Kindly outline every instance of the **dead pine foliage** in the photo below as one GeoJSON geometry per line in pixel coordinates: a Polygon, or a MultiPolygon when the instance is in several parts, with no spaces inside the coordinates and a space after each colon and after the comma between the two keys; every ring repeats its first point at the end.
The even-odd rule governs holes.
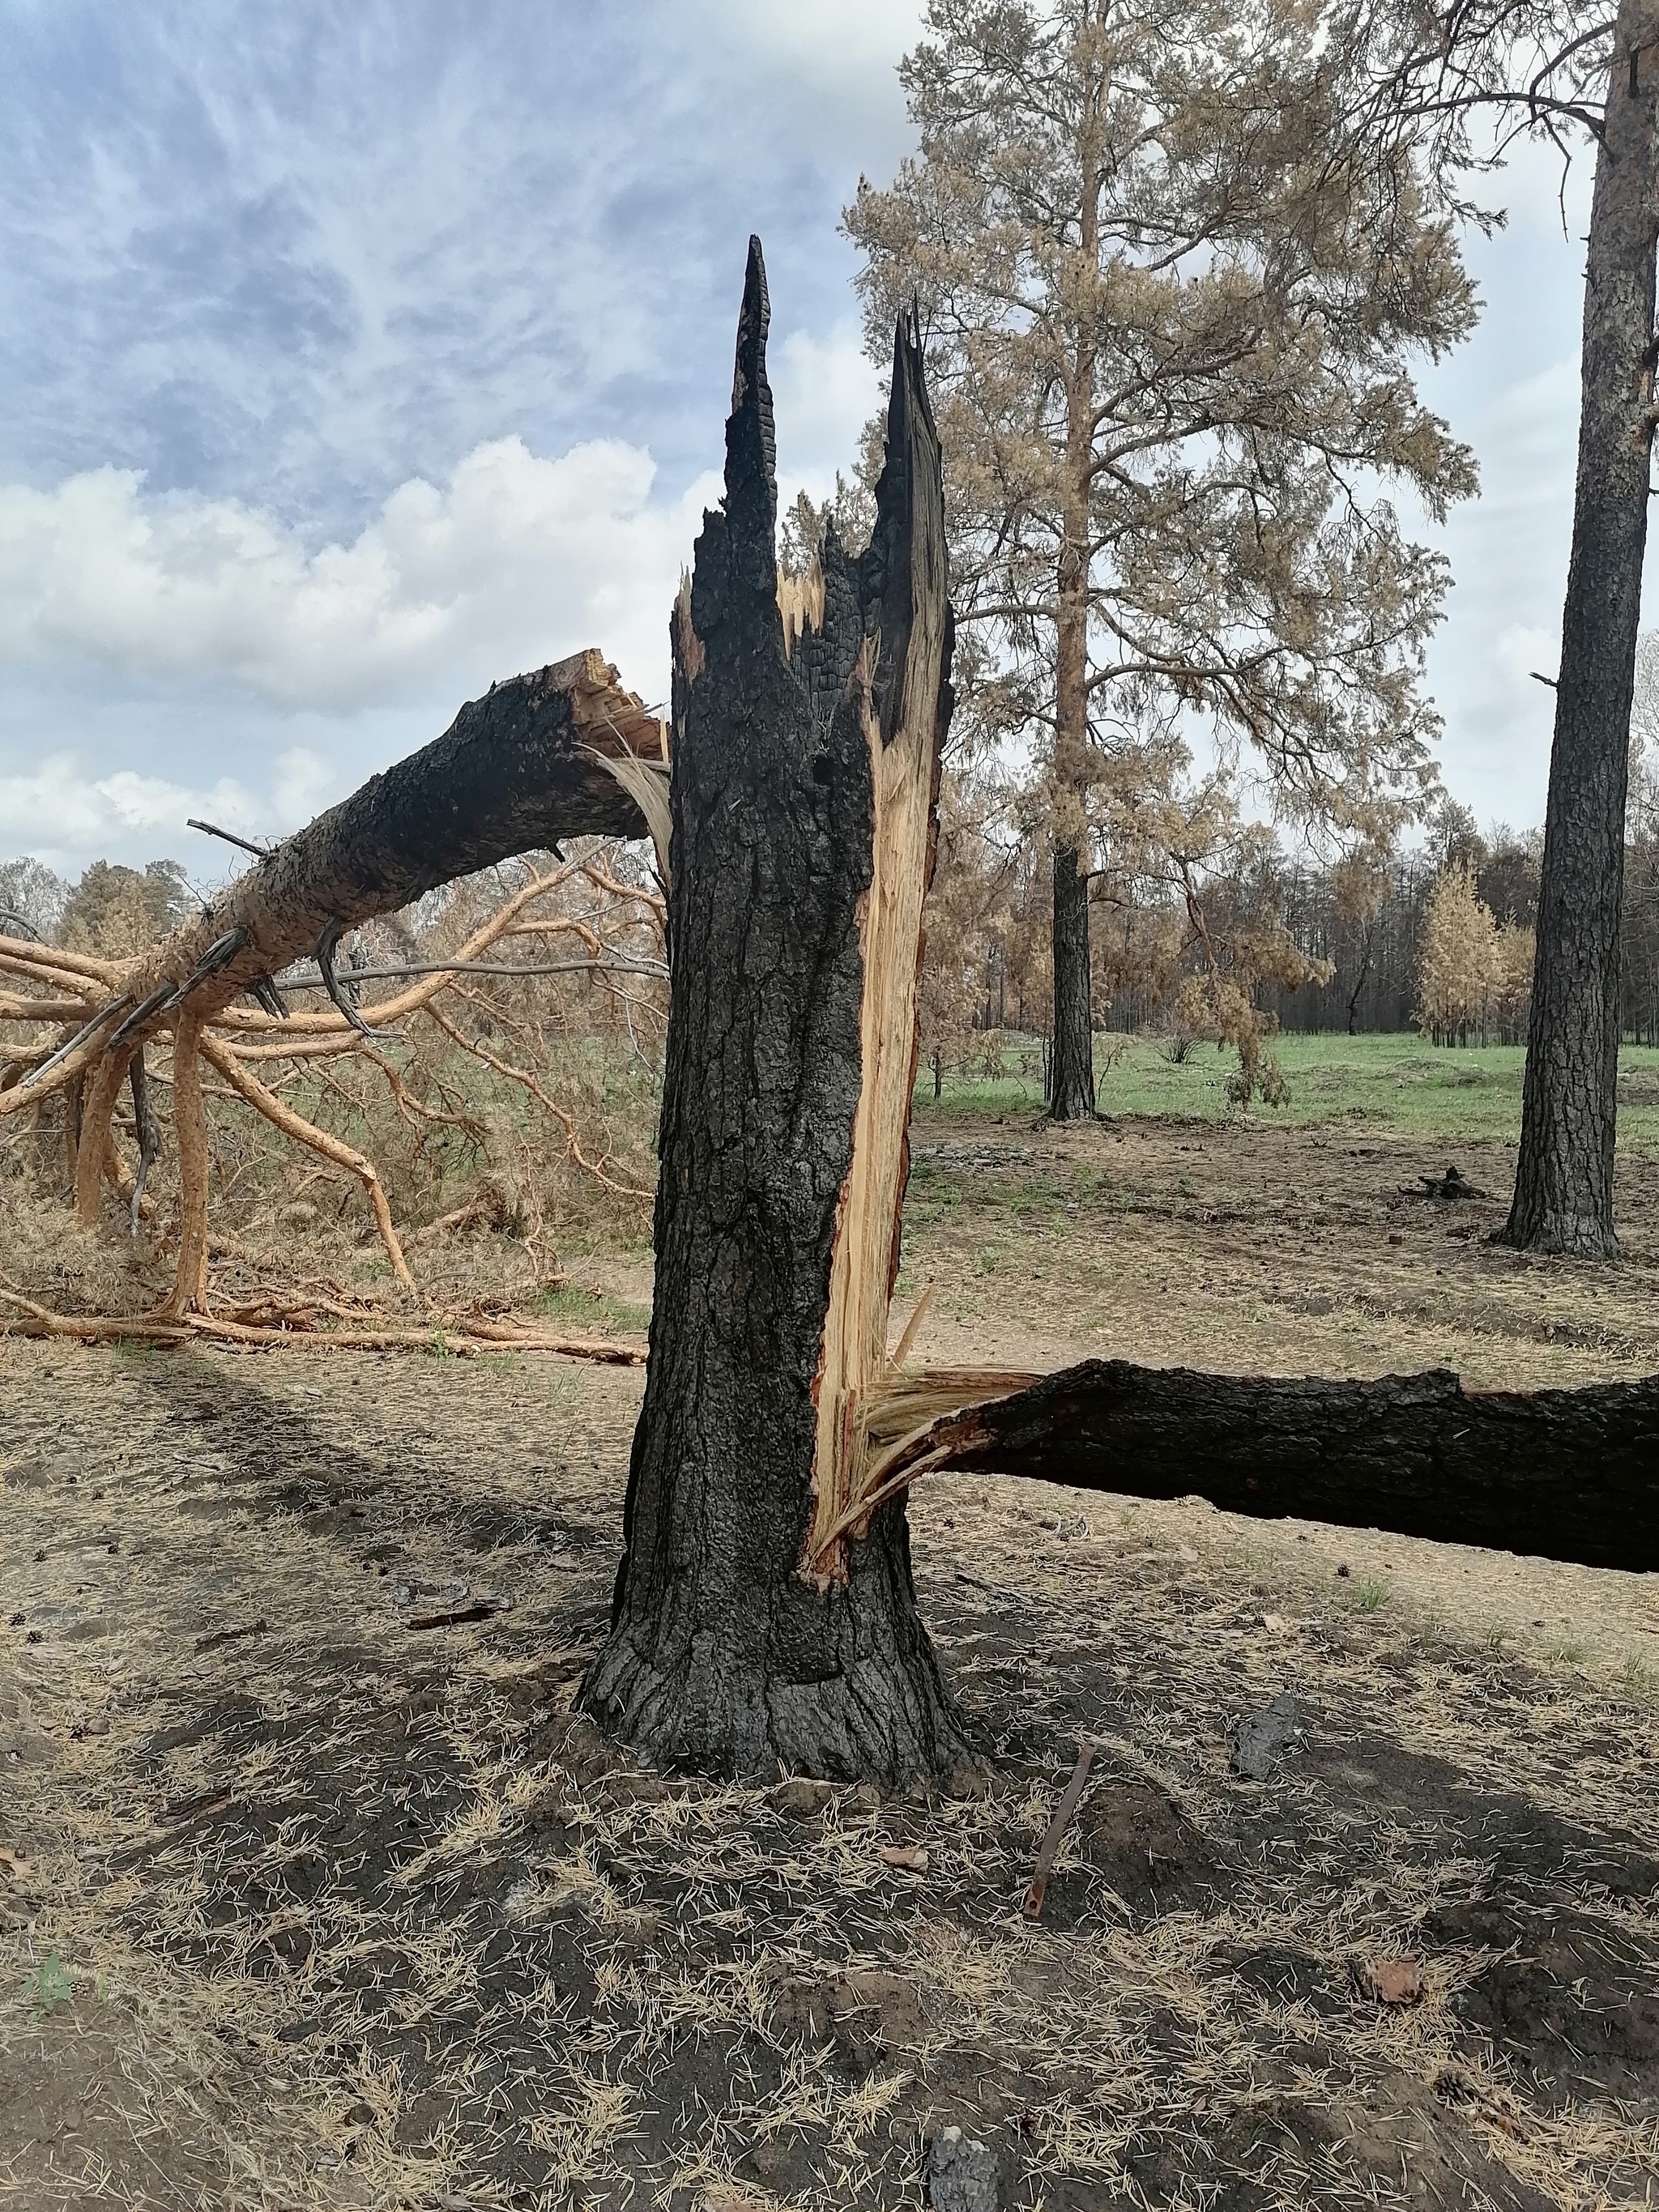
{"type": "Polygon", "coordinates": [[[593,653],[503,685],[464,710],[449,733],[257,860],[199,915],[149,942],[133,900],[109,896],[109,941],[70,945],[0,934],[0,1186],[18,1223],[0,1283],[0,1327],[44,1335],[377,1346],[442,1343],[457,1352],[511,1346],[642,1358],[642,1347],[605,1347],[535,1326],[514,1310],[558,1284],[550,1209],[580,1220],[584,1202],[638,1231],[653,1180],[650,1146],[666,1007],[665,909],[659,874],[622,839],[643,827],[634,787],[664,788],[661,726],[593,653]],[[294,1251],[332,1217],[367,1230],[380,1261],[302,1273],[294,1251]],[[470,1271],[453,1258],[470,1231],[509,1236],[517,1264],[470,1271]],[[126,1255],[107,1237],[116,1204],[125,1215],[126,1255]]]}

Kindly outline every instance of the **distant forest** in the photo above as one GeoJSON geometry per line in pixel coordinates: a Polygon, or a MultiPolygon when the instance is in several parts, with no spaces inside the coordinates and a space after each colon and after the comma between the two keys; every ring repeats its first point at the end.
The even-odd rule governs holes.
{"type": "MultiPolygon", "coordinates": [[[[1286,1031],[1397,1031],[1416,1027],[1425,918],[1431,894],[1443,869],[1466,860],[1472,864],[1478,896],[1498,921],[1528,929],[1535,927],[1542,833],[1518,836],[1500,830],[1482,839],[1467,822],[1462,835],[1395,863],[1387,872],[1387,887],[1376,909],[1367,914],[1345,913],[1328,872],[1287,868],[1282,879],[1283,918],[1301,951],[1334,964],[1330,981],[1288,990],[1264,985],[1263,1003],[1286,1031]]],[[[1633,816],[1626,848],[1621,939],[1623,1024],[1626,1036],[1636,1043],[1659,1044],[1659,812],[1650,807],[1633,816]]]]}
{"type": "MultiPolygon", "coordinates": [[[[1396,859],[1384,870],[1380,897],[1369,910],[1356,911],[1340,872],[1287,862],[1281,854],[1261,864],[1269,881],[1252,887],[1252,901],[1272,898],[1300,953],[1333,964],[1330,980],[1289,988],[1265,978],[1255,987],[1261,1007],[1290,1033],[1398,1031],[1417,1028],[1425,916],[1435,886],[1449,867],[1470,866],[1479,896],[1498,921],[1528,930],[1535,927],[1542,832],[1516,833],[1500,825],[1482,836],[1467,809],[1444,803],[1425,848],[1396,859]]],[[[1659,1045],[1659,779],[1638,775],[1632,781],[1623,902],[1622,949],[1623,1025],[1632,1042],[1659,1045]]],[[[1101,1009],[1103,1029],[1128,1030],[1157,1026],[1167,1008],[1167,990],[1137,981],[1110,992],[1101,1009]]]]}

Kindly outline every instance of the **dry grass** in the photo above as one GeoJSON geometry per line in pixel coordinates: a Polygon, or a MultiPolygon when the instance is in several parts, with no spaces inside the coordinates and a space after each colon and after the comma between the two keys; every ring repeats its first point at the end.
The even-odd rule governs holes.
{"type": "MultiPolygon", "coordinates": [[[[952,2121],[996,2145],[1010,2204],[1026,2208],[1637,2204],[1659,2196],[1659,1609],[1644,1581],[1384,1538],[948,1476],[920,1487],[912,1515],[921,1603],[991,1759],[992,1778],[938,1794],[690,1784],[634,1771],[568,1717],[609,1595],[637,1376],[520,1356],[486,1362],[91,1350],[0,1344],[9,1665],[0,1709],[0,1840],[28,1863],[0,1892],[0,2198],[23,2206],[409,2207],[915,2208],[923,2137],[952,2121]],[[1019,1917],[1031,1859],[1085,1729],[1102,1745],[1097,1778],[1060,1855],[1040,1925],[1019,1917]],[[1228,1726],[1289,1685],[1308,1735],[1266,1786],[1229,1774],[1228,1726]],[[485,1624],[414,1634],[408,1613],[458,1583],[512,1601],[485,1624]],[[1422,1960],[1423,2002],[1396,2012],[1358,1994],[1354,1962],[1398,1954],[1422,1960]],[[923,1845],[925,1874],[885,1863],[884,1844],[923,1845]]],[[[1057,1237],[1019,1217],[1042,1274],[971,1273],[962,1256],[1006,1236],[1021,1197],[1050,1206],[1051,1159],[951,1164],[959,1200],[915,1209],[908,1267],[942,1280],[921,1353],[946,1360],[984,1328],[1035,1365],[1096,1349],[1109,1283],[1199,1254],[1158,1301],[1115,1294],[1119,1349],[1267,1364],[1291,1325],[1301,1364],[1346,1364],[1339,1313],[1285,1314],[1267,1290],[1369,1278],[1379,1304],[1432,1247],[1385,1243],[1402,1160],[1181,1150],[1186,1133],[1151,1129],[1068,1141],[1062,1164],[1112,1169],[1127,1203],[1096,1184],[1057,1237]]],[[[1471,1286],[1524,1318],[1523,1298],[1459,1242],[1437,1312],[1388,1321],[1379,1364],[1443,1329],[1471,1286]]],[[[1587,1346],[1529,1334],[1503,1353],[1538,1381],[1579,1373],[1587,1346]]],[[[1606,1311],[1606,1277],[1540,1274],[1553,1310],[1606,1311]]],[[[638,1299],[636,1261],[585,1261],[597,1289],[638,1299]]],[[[1503,1350],[1486,1323],[1458,1340],[1463,1364],[1503,1350]]]]}
{"type": "Polygon", "coordinates": [[[1019,1118],[930,1115],[915,1138],[901,1300],[935,1280],[939,1292],[918,1340],[915,1356],[927,1364],[974,1364],[991,1343],[1011,1366],[1042,1368],[1097,1353],[1226,1371],[1370,1375],[1449,1364],[1482,1385],[1559,1385],[1650,1372],[1659,1366],[1659,1159],[1644,1155],[1620,1159],[1619,1200],[1625,1261],[1616,1270],[1510,1252],[1487,1241],[1504,1219],[1515,1167],[1513,1145],[1385,1133],[1133,1120],[1067,1131],[1019,1118]],[[1448,1206],[1405,1194],[1423,1171],[1442,1171],[1449,1156],[1490,1198],[1448,1206]]]}

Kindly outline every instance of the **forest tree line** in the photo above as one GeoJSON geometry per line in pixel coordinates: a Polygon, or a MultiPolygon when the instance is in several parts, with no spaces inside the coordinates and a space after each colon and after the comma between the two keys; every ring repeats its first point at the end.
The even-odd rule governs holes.
{"type": "MultiPolygon", "coordinates": [[[[1213,1039],[1216,979],[1248,1002],[1264,1043],[1274,1031],[1363,1034],[1419,1030],[1443,1043],[1523,1042],[1542,836],[1495,824],[1482,834],[1468,808],[1443,799],[1420,843],[1380,860],[1297,856],[1265,825],[1229,823],[1208,848],[1175,865],[1125,836],[1091,878],[1092,984],[1097,1027],[1109,1032],[1213,1039]]],[[[1046,1036],[1052,1006],[1052,911],[1046,850],[1040,837],[1022,834],[1018,792],[947,771],[922,981],[922,1064],[935,1073],[1000,1064],[1005,1033],[1046,1036]]],[[[176,927],[194,905],[183,867],[165,860],[139,870],[98,860],[71,883],[27,856],[0,863],[0,922],[74,950],[133,954],[176,927]]],[[[1659,1045],[1659,754],[1638,733],[1632,751],[1621,939],[1624,1030],[1631,1042],[1659,1045]]],[[[1254,1085],[1273,1085],[1270,1046],[1257,1062],[1254,1085]]]]}
{"type": "MultiPolygon", "coordinates": [[[[1292,851],[1265,825],[1231,825],[1207,848],[1175,864],[1128,836],[1106,841],[1091,881],[1092,982],[1097,1027],[1106,1031],[1214,1036],[1208,1006],[1219,973],[1256,1012],[1263,1032],[1396,1032],[1418,1029],[1442,1043],[1523,1042],[1543,835],[1495,824],[1482,834],[1468,808],[1443,798],[1419,842],[1380,859],[1351,855],[1330,860],[1292,851]]],[[[985,1060],[1000,1031],[1046,1035],[1052,991],[1049,887],[1041,846],[1020,835],[1018,793],[962,775],[945,780],[939,871],[930,906],[924,994],[924,1061],[939,1069],[985,1060]]],[[[1638,732],[1632,750],[1621,939],[1624,1030],[1632,1042],[1659,1044],[1659,757],[1638,732]]]]}

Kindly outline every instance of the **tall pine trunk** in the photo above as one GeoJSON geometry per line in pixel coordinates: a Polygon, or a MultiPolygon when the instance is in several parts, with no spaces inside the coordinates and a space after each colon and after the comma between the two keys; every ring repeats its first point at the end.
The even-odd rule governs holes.
{"type": "Polygon", "coordinates": [[[1504,1241],[1526,1249],[1614,1258],[1613,1164],[1621,1003],[1619,950],[1630,721],[1650,491],[1655,280],[1659,0],[1622,0],[1592,204],[1583,331],[1581,422],[1572,546],[1564,615],[1516,1182],[1504,1241]]]}
{"type": "Polygon", "coordinates": [[[787,1769],[884,1781],[954,1765],[967,1745],[915,1607],[902,1498],[858,1516],[865,1410],[883,1376],[915,1070],[921,902],[933,860],[940,742],[949,712],[949,617],[939,448],[911,335],[899,331],[874,538],[858,558],[827,538],[821,617],[786,628],[777,599],[773,412],[764,367],[768,303],[758,241],[750,241],[721,510],[708,513],[675,618],[670,922],[673,965],[655,1220],[656,1285],[647,1388],[634,1449],[611,1632],[580,1692],[585,1711],[653,1761],[752,1776],[787,1769]]]}
{"type": "Polygon", "coordinates": [[[1054,1036],[1049,1110],[1051,1119],[1064,1121],[1091,1118],[1097,1111],[1093,1069],[1088,878],[1077,847],[1060,844],[1054,851],[1053,866],[1054,1036]]]}
{"type": "MultiPolygon", "coordinates": [[[[1080,319],[1076,356],[1066,382],[1066,477],[1056,599],[1055,775],[1058,822],[1053,859],[1053,1048],[1048,1115],[1056,1121],[1091,1119],[1097,1110],[1093,1065],[1087,820],[1089,792],[1088,645],[1091,575],[1090,499],[1094,442],[1093,414],[1097,353],[1087,314],[1080,319]]],[[[1080,205],[1079,262],[1091,275],[1097,274],[1100,175],[1091,145],[1092,104],[1084,129],[1085,185],[1080,205]]]]}

